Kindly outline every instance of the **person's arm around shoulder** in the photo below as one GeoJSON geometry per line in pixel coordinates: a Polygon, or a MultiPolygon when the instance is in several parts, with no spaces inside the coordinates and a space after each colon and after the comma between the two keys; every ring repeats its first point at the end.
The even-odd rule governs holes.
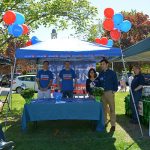
{"type": "Polygon", "coordinates": [[[49,76],[50,80],[48,86],[48,88],[51,88],[53,81],[53,75],[51,71],[50,70],[49,76]]]}

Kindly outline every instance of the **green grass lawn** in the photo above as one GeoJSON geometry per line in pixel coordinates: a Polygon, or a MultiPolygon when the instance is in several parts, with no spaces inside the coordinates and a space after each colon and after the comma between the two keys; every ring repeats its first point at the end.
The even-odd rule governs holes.
{"type": "MultiPolygon", "coordinates": [[[[5,133],[7,140],[13,140],[15,143],[15,149],[18,150],[99,150],[150,150],[150,144],[148,134],[148,127],[143,127],[144,134],[144,138],[140,138],[140,133],[138,125],[133,125],[129,123],[129,118],[124,115],[125,110],[124,109],[124,97],[129,93],[116,93],[116,106],[117,122],[116,131],[112,136],[109,132],[110,125],[108,126],[107,131],[100,133],[92,130],[91,121],[49,121],[39,122],[36,129],[33,123],[29,123],[28,127],[28,131],[24,134],[21,130],[21,116],[23,108],[24,103],[24,99],[23,99],[17,94],[13,94],[12,105],[12,110],[10,113],[9,111],[7,127],[5,133]]],[[[6,110],[5,108],[1,116],[0,121],[4,127],[4,125],[6,110]]]]}

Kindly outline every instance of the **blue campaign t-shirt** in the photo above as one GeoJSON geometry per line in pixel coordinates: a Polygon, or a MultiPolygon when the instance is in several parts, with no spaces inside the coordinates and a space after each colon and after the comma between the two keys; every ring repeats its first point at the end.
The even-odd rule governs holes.
{"type": "Polygon", "coordinates": [[[62,80],[62,91],[73,91],[73,79],[77,78],[76,77],[75,71],[71,69],[69,70],[64,69],[60,72],[59,76],[62,80]]]}
{"type": "MultiPolygon", "coordinates": [[[[38,70],[37,78],[39,79],[40,87],[43,88],[47,88],[50,81],[51,80],[53,79],[53,75],[51,71],[47,70],[46,71],[42,70],[40,70],[39,72],[38,70]]],[[[50,88],[50,87],[49,86],[49,88],[50,88]]]]}

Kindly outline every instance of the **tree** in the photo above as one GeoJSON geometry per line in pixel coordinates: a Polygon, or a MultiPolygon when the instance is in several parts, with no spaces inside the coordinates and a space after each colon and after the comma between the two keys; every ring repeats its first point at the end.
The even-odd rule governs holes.
{"type": "MultiPolygon", "coordinates": [[[[149,16],[147,14],[143,14],[143,12],[139,12],[135,11],[132,10],[131,12],[127,12],[123,11],[122,13],[124,17],[124,20],[129,20],[130,22],[131,20],[132,26],[131,30],[127,33],[122,33],[121,40],[121,48],[124,49],[125,49],[130,46],[133,45],[142,40],[145,39],[150,36],[150,23],[149,16]]],[[[117,42],[114,43],[116,44],[114,45],[119,46],[119,43],[117,42]]]]}
{"type": "MultiPolygon", "coordinates": [[[[54,25],[61,29],[67,29],[68,25],[75,29],[77,33],[80,33],[86,31],[88,26],[91,24],[94,17],[97,13],[97,8],[91,6],[88,0],[40,0],[36,1],[32,0],[4,0],[0,3],[0,7],[1,13],[7,12],[5,11],[9,10],[7,9],[17,11],[25,15],[26,20],[26,24],[30,26],[31,31],[36,29],[40,27],[40,25],[43,25],[47,27],[54,25]]],[[[13,37],[8,34],[7,30],[7,26],[4,24],[2,20],[2,16],[0,16],[0,24],[1,22],[0,31],[0,46],[3,50],[5,46],[13,37]]]]}
{"type": "MultiPolygon", "coordinates": [[[[123,17],[124,15],[124,20],[130,20],[132,24],[132,26],[131,30],[127,33],[122,33],[121,40],[121,48],[124,49],[134,44],[135,44],[141,40],[142,40],[150,36],[150,20],[148,15],[147,14],[143,14],[143,12],[139,12],[131,10],[131,12],[128,12],[122,11],[123,17]]],[[[90,41],[94,41],[94,38],[96,38],[98,34],[100,38],[102,35],[103,36],[106,37],[111,38],[110,36],[110,32],[109,32],[105,30],[101,30],[102,28],[102,22],[100,22],[98,26],[97,24],[92,26],[91,31],[90,29],[87,38],[90,41]],[[100,35],[101,33],[101,36],[100,35]]],[[[116,44],[114,46],[120,47],[119,42],[113,42],[116,44]]]]}
{"type": "Polygon", "coordinates": [[[104,32],[102,28],[102,22],[100,19],[98,24],[96,24],[92,25],[89,30],[88,30],[86,35],[85,36],[87,40],[87,41],[94,42],[96,37],[100,37],[104,32]]]}

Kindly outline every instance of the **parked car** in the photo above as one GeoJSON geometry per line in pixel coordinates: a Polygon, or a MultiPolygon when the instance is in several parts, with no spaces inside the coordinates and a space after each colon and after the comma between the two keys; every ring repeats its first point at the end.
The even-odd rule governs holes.
{"type": "Polygon", "coordinates": [[[16,91],[17,93],[21,93],[21,91],[25,88],[30,88],[35,90],[36,92],[38,89],[38,88],[37,84],[35,80],[36,79],[36,75],[24,75],[20,76],[16,77],[16,78],[13,82],[12,90],[16,91]]]}

